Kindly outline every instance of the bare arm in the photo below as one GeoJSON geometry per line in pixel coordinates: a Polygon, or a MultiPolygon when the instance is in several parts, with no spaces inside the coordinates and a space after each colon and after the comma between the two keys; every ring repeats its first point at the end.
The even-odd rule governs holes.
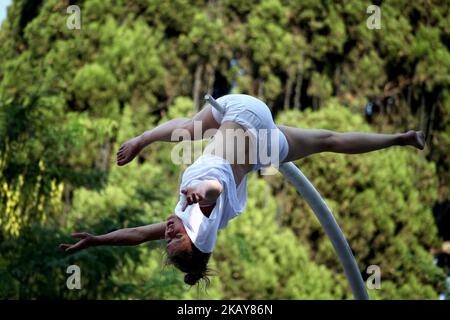
{"type": "Polygon", "coordinates": [[[163,239],[166,227],[166,222],[159,223],[143,226],[132,228],[127,228],[121,229],[102,235],[95,236],[88,233],[75,233],[71,236],[80,240],[74,244],[61,244],[60,248],[67,252],[74,252],[94,246],[104,246],[108,245],[119,246],[129,246],[138,245],[145,242],[155,240],[163,239]]]}
{"type": "Polygon", "coordinates": [[[166,222],[162,222],[160,223],[131,228],[120,229],[110,233],[102,235],[95,236],[96,244],[99,245],[138,245],[145,242],[155,240],[163,239],[166,226],[166,222]]]}
{"type": "Polygon", "coordinates": [[[199,133],[203,134],[207,130],[215,128],[216,130],[219,126],[212,116],[211,106],[208,105],[192,118],[179,118],[170,120],[150,130],[146,131],[140,136],[141,144],[144,147],[154,142],[159,141],[172,142],[172,135],[174,131],[178,129],[185,130],[190,137],[189,140],[194,140],[201,139],[204,137],[195,135],[195,123],[198,122],[199,129],[199,133]]]}
{"type": "Polygon", "coordinates": [[[220,126],[215,120],[212,114],[211,106],[208,105],[192,118],[179,118],[170,120],[150,130],[145,131],[144,133],[126,142],[122,145],[117,153],[117,164],[121,166],[129,162],[144,148],[152,143],[157,141],[172,142],[177,142],[183,140],[194,140],[203,139],[203,134],[210,129],[216,129],[220,126]],[[176,138],[174,141],[172,138],[173,134],[176,138]],[[176,130],[181,130],[178,135],[176,130]]]}
{"type": "Polygon", "coordinates": [[[172,139],[172,133],[176,130],[186,130],[191,136],[194,141],[193,119],[189,118],[177,118],[168,121],[158,126],[153,129],[146,131],[142,134],[139,137],[142,148],[152,143],[157,141],[172,142],[178,142],[173,140],[172,139]]]}

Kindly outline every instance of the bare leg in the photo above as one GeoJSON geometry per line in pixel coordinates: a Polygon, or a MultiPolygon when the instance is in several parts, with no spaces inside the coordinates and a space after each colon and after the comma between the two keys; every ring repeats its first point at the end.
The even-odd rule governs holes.
{"type": "Polygon", "coordinates": [[[327,130],[307,130],[284,126],[279,126],[280,130],[285,134],[289,144],[289,152],[285,161],[293,161],[316,153],[325,152],[330,152],[352,154],[365,153],[386,148],[393,146],[404,146],[409,145],[422,150],[424,147],[425,138],[423,132],[419,131],[408,131],[407,133],[391,134],[378,134],[354,132],[346,133],[340,133],[327,130]]]}

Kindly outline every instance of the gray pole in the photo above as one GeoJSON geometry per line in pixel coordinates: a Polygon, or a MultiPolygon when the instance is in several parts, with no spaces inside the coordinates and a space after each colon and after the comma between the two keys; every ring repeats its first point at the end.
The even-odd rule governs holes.
{"type": "MultiPolygon", "coordinates": [[[[292,162],[280,164],[279,170],[296,188],[299,193],[304,197],[309,205],[313,210],[331,241],[339,258],[356,299],[365,300],[369,299],[364,283],[363,279],[357,265],[356,261],[348,244],[332,213],[316,189],[301,171],[292,162]]],[[[209,95],[205,95],[205,99],[209,104],[222,113],[224,112],[224,108],[213,98],[209,95]]]]}

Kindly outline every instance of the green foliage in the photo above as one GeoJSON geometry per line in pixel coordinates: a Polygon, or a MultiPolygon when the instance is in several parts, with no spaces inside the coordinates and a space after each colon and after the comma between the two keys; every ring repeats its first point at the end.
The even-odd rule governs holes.
{"type": "Polygon", "coordinates": [[[110,102],[116,101],[116,85],[117,81],[111,72],[98,64],[87,64],[80,69],[75,76],[73,86],[76,100],[82,105],[82,109],[92,105],[92,109],[93,116],[105,116],[109,115],[113,117],[118,110],[118,105],[110,102]]]}
{"type": "MultiPolygon", "coordinates": [[[[114,269],[122,267],[127,258],[139,263],[139,256],[137,251],[132,249],[112,248],[97,248],[85,251],[69,256],[58,250],[58,243],[70,241],[64,231],[53,228],[34,225],[26,229],[22,237],[1,242],[0,246],[2,254],[0,258],[0,278],[5,279],[5,285],[0,286],[0,299],[55,299],[59,298],[72,299],[96,299],[103,298],[114,299],[116,293],[124,291],[120,284],[115,282],[111,275],[114,269]],[[68,290],[66,286],[67,275],[66,270],[69,265],[76,265],[80,267],[82,274],[82,290],[68,290]]],[[[104,229],[107,225],[111,226],[111,221],[99,221],[96,226],[104,229]]]]}

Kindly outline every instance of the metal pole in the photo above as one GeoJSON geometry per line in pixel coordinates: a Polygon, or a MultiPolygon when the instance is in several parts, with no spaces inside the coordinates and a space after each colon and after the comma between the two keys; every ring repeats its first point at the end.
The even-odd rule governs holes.
{"type": "MultiPolygon", "coordinates": [[[[279,170],[296,188],[299,193],[303,196],[316,215],[329,238],[339,258],[354,295],[356,299],[364,300],[368,300],[369,297],[365,287],[364,282],[350,247],[330,210],[316,189],[301,171],[292,162],[280,164],[279,170]]],[[[224,113],[224,108],[213,98],[209,95],[205,95],[205,100],[221,113],[224,113]]]]}

